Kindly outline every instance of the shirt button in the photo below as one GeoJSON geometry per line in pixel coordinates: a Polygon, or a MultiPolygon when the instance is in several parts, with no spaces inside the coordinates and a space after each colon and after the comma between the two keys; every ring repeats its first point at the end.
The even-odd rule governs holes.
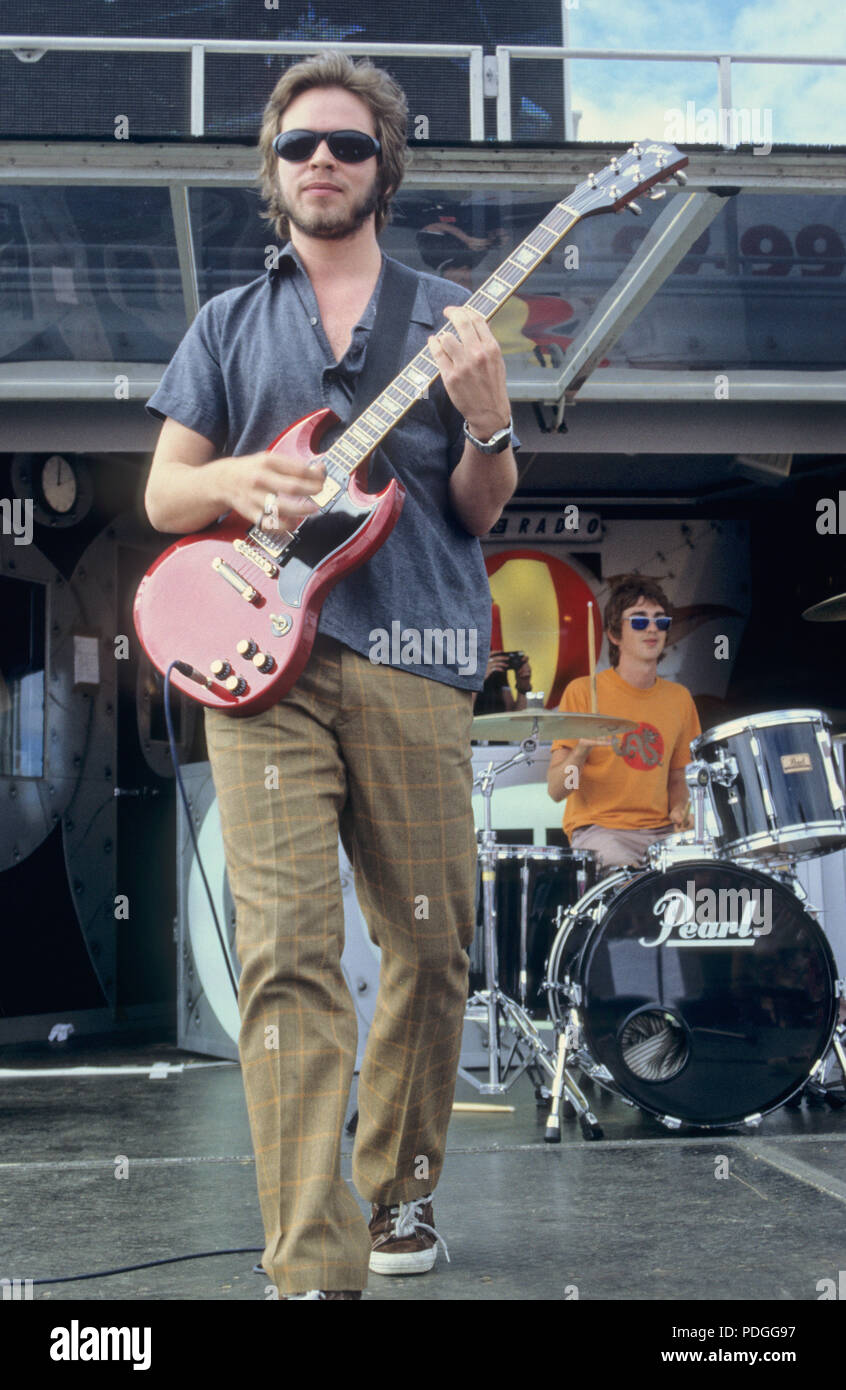
{"type": "Polygon", "coordinates": [[[317,326],[318,321],[317,317],[311,317],[310,320],[310,324],[313,326],[317,326]]]}

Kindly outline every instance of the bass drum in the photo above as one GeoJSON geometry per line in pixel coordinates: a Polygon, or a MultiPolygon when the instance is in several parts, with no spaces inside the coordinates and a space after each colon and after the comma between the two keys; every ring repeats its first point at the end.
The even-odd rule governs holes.
{"type": "Polygon", "coordinates": [[[837,1016],[836,969],[830,947],[819,925],[803,908],[795,892],[771,876],[723,861],[690,861],[664,871],[620,871],[596,886],[562,919],[548,963],[547,988],[550,1014],[556,1023],[567,1017],[576,1025],[572,1061],[647,1112],[667,1122],[717,1128],[750,1121],[780,1106],[804,1085],[831,1043],[837,1016]]]}

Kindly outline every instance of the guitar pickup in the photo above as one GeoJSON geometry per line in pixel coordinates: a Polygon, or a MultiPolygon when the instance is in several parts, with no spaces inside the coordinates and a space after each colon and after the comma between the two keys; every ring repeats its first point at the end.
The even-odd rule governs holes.
{"type": "Polygon", "coordinates": [[[213,569],[235,589],[239,592],[242,598],[250,602],[254,601],[258,596],[258,591],[219,557],[215,557],[212,564],[213,569]]]}
{"type": "Polygon", "coordinates": [[[258,567],[269,578],[275,578],[278,573],[278,568],[254,547],[244,540],[238,539],[233,542],[233,548],[246,559],[258,567]]]}
{"type": "Polygon", "coordinates": [[[340,484],[328,475],[319,493],[311,496],[311,499],[317,506],[322,507],[335,498],[341,490],[340,484]]]}

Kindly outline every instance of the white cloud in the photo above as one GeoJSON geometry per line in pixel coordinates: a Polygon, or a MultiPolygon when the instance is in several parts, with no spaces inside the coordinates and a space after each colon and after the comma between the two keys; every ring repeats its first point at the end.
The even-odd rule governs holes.
{"type": "MultiPolygon", "coordinates": [[[[791,54],[846,55],[846,7],[824,0],[747,0],[714,0],[706,5],[700,0],[649,0],[639,5],[626,0],[582,0],[570,12],[570,45],[588,47],[791,54]]],[[[577,132],[582,140],[625,140],[643,135],[663,139],[666,110],[694,101],[698,110],[717,105],[717,65],[636,63],[599,60],[572,63],[573,106],[584,113],[577,132]]],[[[846,66],[750,65],[732,66],[732,106],[758,112],[771,111],[774,143],[846,144],[846,66]]]]}
{"type": "Polygon", "coordinates": [[[804,0],[800,5],[794,0],[753,0],[740,8],[730,32],[731,44],[734,51],[833,55],[839,53],[846,56],[846,9],[828,0],[804,0]]]}

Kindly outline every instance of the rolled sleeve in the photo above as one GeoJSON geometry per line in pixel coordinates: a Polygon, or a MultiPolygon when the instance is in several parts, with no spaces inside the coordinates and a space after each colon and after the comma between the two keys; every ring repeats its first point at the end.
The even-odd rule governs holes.
{"type": "Polygon", "coordinates": [[[156,418],[171,418],[211,440],[218,449],[224,450],[228,436],[227,394],[217,346],[218,339],[212,301],[202,308],[182,340],[145,409],[156,418]]]}
{"type": "Polygon", "coordinates": [[[672,756],[670,767],[670,771],[676,771],[686,767],[691,760],[690,743],[701,734],[701,727],[695,705],[689,692],[685,691],[686,699],[686,706],[683,727],[672,756]]]}

